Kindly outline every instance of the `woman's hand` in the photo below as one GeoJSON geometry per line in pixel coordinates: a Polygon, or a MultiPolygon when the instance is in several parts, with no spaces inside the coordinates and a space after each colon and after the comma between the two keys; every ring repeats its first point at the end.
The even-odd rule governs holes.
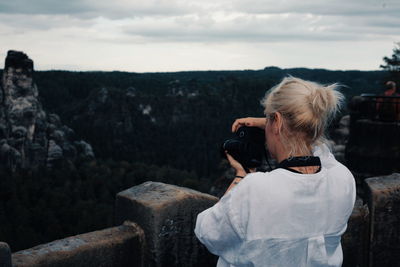
{"type": "Polygon", "coordinates": [[[229,154],[225,151],[226,156],[230,164],[235,170],[236,174],[235,173],[235,177],[230,185],[227,189],[225,193],[225,194],[227,193],[241,181],[246,175],[247,174],[242,165],[237,161],[229,154]]]}
{"type": "Polygon", "coordinates": [[[263,118],[249,117],[245,117],[247,118],[242,118],[236,119],[234,123],[232,125],[232,132],[236,132],[240,127],[244,126],[253,127],[257,127],[263,129],[265,129],[266,123],[266,118],[262,117],[263,118]]]}
{"type": "Polygon", "coordinates": [[[234,175],[243,177],[247,174],[242,165],[229,154],[225,151],[226,156],[232,168],[234,168],[236,173],[236,174],[234,175]]]}

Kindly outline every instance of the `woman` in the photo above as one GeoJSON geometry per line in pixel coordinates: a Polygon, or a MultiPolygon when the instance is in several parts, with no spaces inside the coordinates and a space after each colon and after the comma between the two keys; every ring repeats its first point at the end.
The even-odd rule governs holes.
{"type": "Polygon", "coordinates": [[[259,172],[247,174],[239,163],[228,154],[229,163],[236,171],[236,176],[226,193],[217,204],[198,215],[195,230],[196,236],[213,254],[220,255],[217,266],[280,266],[285,267],[298,266],[341,266],[343,257],[340,240],[347,227],[347,222],[353,208],[356,194],[354,178],[348,169],[336,160],[324,143],[324,131],[339,107],[344,96],[335,90],[336,85],[326,86],[292,77],[288,77],[269,91],[263,101],[266,118],[245,118],[236,120],[231,129],[235,131],[242,125],[264,128],[267,148],[270,154],[279,163],[277,168],[270,172],[264,173],[259,172]]]}

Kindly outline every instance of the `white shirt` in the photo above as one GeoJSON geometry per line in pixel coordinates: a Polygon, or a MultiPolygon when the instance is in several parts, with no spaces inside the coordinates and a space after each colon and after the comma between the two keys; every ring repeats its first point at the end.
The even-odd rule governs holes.
{"type": "Polygon", "coordinates": [[[356,194],[354,177],[346,167],[337,161],[326,146],[323,145],[314,149],[314,155],[320,157],[322,166],[320,172],[313,174],[299,174],[283,169],[278,169],[265,173],[260,172],[249,174],[235,187],[222,197],[218,203],[198,215],[195,229],[195,233],[198,238],[208,249],[212,253],[219,256],[217,267],[231,266],[239,266],[266,267],[270,266],[293,267],[341,266],[343,258],[340,240],[347,227],[347,222],[354,205],[356,194]]]}

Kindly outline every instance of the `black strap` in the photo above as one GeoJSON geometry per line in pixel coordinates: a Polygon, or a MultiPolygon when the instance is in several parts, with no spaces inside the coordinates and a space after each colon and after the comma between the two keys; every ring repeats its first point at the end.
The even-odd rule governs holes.
{"type": "Polygon", "coordinates": [[[315,166],[319,166],[319,168],[316,172],[316,173],[320,171],[321,169],[321,162],[319,157],[310,156],[307,156],[303,157],[291,157],[284,160],[280,162],[277,166],[277,168],[281,168],[297,173],[304,174],[300,172],[290,168],[291,167],[296,167],[315,166]]]}

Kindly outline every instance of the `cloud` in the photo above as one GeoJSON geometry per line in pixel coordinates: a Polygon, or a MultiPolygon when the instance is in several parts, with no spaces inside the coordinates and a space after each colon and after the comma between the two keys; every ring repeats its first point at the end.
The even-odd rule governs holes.
{"type": "Polygon", "coordinates": [[[56,28],[57,29],[71,27],[77,27],[86,28],[91,26],[95,24],[95,19],[82,19],[65,15],[37,15],[15,14],[0,14],[0,27],[8,28],[10,31],[14,30],[18,33],[23,33],[27,31],[42,31],[56,28]]]}
{"type": "Polygon", "coordinates": [[[350,16],[378,15],[383,14],[389,16],[398,16],[400,9],[400,3],[396,0],[354,0],[350,1],[346,0],[326,0],[322,1],[316,0],[294,1],[278,1],[266,0],[262,1],[254,0],[247,0],[243,1],[239,0],[234,0],[232,9],[241,10],[247,13],[263,14],[284,13],[298,13],[318,15],[350,16]]]}
{"type": "Polygon", "coordinates": [[[145,41],[178,42],[219,42],[246,41],[265,42],[311,40],[325,41],[338,40],[368,40],[372,38],[398,35],[400,23],[400,2],[393,0],[324,0],[292,1],[252,0],[209,0],[197,1],[171,0],[120,0],[116,1],[74,0],[59,2],[48,0],[15,0],[0,2],[0,20],[3,34],[23,33],[28,30],[45,31],[51,29],[80,28],[85,29],[92,28],[94,33],[99,33],[99,36],[92,35],[93,39],[108,40],[141,42],[145,41]]]}
{"type": "Polygon", "coordinates": [[[374,16],[378,15],[393,16],[397,17],[400,12],[400,2],[397,0],[354,0],[350,1],[346,0],[306,0],[302,1],[288,0],[217,0],[188,1],[182,0],[120,0],[111,1],[99,0],[73,0],[57,2],[50,0],[14,0],[0,2],[0,13],[15,14],[44,15],[64,15],[86,17],[104,17],[114,19],[119,19],[146,16],[170,16],[222,12],[230,13],[267,14],[297,13],[319,15],[350,16],[374,16]]]}
{"type": "Polygon", "coordinates": [[[87,12],[91,10],[91,6],[85,1],[74,0],[64,1],[41,0],[29,1],[31,0],[14,0],[12,1],[4,1],[0,2],[0,12],[10,14],[27,14],[31,15],[38,14],[45,15],[64,14],[76,14],[83,13],[87,12]]]}
{"type": "MultiPolygon", "coordinates": [[[[15,48],[27,50],[34,46],[37,55],[41,58],[45,58],[47,53],[40,51],[41,47],[58,54],[57,49],[69,49],[70,55],[76,50],[85,50],[87,54],[97,53],[101,54],[89,58],[86,62],[93,62],[111,49],[125,49],[130,52],[129,47],[136,49],[145,45],[166,53],[164,47],[173,48],[195,47],[204,51],[204,44],[215,48],[215,55],[222,53],[219,47],[240,46],[243,55],[257,47],[269,46],[277,53],[289,54],[282,47],[299,53],[311,44],[321,50],[325,47],[344,49],[346,43],[357,42],[357,48],[362,43],[380,42],[375,47],[382,47],[381,43],[387,43],[389,47],[396,41],[400,41],[400,0],[306,0],[302,1],[290,0],[204,0],[200,1],[188,0],[73,0],[58,2],[51,0],[15,0],[0,2],[0,32],[2,39],[0,50],[15,48]]],[[[63,62],[58,64],[73,65],[77,62],[63,62]]],[[[356,46],[349,46],[350,51],[356,46]]],[[[198,52],[194,49],[187,49],[191,51],[198,52]]],[[[231,57],[225,53],[225,58],[231,57]]],[[[60,61],[62,55],[57,55],[60,61]]],[[[237,51],[232,48],[231,53],[237,51]]],[[[148,50],[144,51],[157,54],[148,50]]]]}
{"type": "Polygon", "coordinates": [[[158,18],[147,17],[142,20],[133,20],[120,27],[124,33],[133,36],[151,39],[154,41],[168,41],[219,42],[233,42],[231,41],[247,42],[308,41],[312,40],[321,41],[327,41],[372,40],[376,37],[393,34],[395,30],[392,26],[400,22],[400,18],[393,18],[390,22],[383,18],[365,19],[361,17],[347,17],[314,15],[298,13],[266,14],[259,14],[233,13],[230,14],[218,13],[203,16],[197,15],[188,15],[180,17],[170,18],[172,17],[158,18]]]}
{"type": "Polygon", "coordinates": [[[138,0],[134,1],[126,0],[109,1],[99,0],[78,0],[58,1],[56,2],[52,0],[14,0],[0,2],[0,13],[15,14],[38,15],[66,15],[74,17],[90,18],[97,17],[105,17],[115,19],[121,19],[129,17],[133,17],[153,15],[174,15],[187,13],[192,5],[186,4],[186,1],[176,0],[138,0]]]}

